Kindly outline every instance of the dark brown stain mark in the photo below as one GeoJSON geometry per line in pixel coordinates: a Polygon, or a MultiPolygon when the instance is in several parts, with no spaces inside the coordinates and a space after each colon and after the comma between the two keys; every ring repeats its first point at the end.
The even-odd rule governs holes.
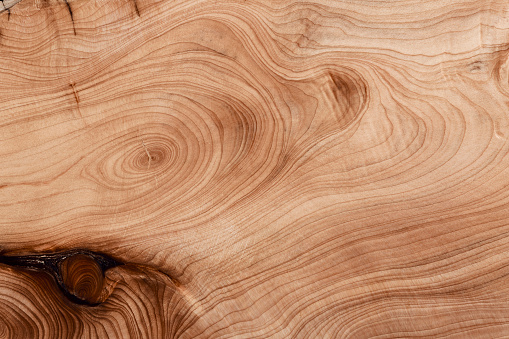
{"type": "Polygon", "coordinates": [[[137,0],[133,0],[135,10],[138,16],[139,18],[140,16],[140,12],[137,4],[137,0]]]}
{"type": "Polygon", "coordinates": [[[477,73],[485,69],[486,69],[486,67],[485,62],[480,61],[476,61],[469,64],[469,71],[472,73],[477,73]]]}
{"type": "Polygon", "coordinates": [[[336,117],[342,128],[344,128],[357,118],[363,111],[367,102],[368,90],[365,81],[355,74],[339,73],[329,73],[332,84],[331,89],[336,105],[336,117]]]}
{"type": "Polygon", "coordinates": [[[76,30],[74,22],[73,14],[72,9],[68,1],[69,0],[64,0],[66,5],[67,5],[67,7],[69,11],[73,27],[73,30],[75,36],[76,34],[76,30]]]}
{"type": "Polygon", "coordinates": [[[72,250],[70,251],[55,253],[45,253],[34,255],[16,256],[0,255],[0,263],[11,266],[33,271],[45,272],[52,276],[66,297],[71,301],[77,304],[92,306],[99,305],[98,301],[103,288],[104,283],[105,271],[109,269],[124,264],[105,255],[85,250],[72,250]]]}

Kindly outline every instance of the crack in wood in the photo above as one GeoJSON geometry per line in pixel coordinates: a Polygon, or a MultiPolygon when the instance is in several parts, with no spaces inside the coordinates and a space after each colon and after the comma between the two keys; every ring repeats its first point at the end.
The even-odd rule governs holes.
{"type": "Polygon", "coordinates": [[[6,11],[8,15],[8,21],[10,20],[11,14],[11,8],[15,6],[17,4],[23,0],[0,0],[1,4],[3,8],[1,10],[0,8],[0,13],[2,13],[6,11]]]}
{"type": "Polygon", "coordinates": [[[137,0],[133,0],[135,10],[139,18],[140,17],[141,17],[139,9],[137,4],[137,0]]]}
{"type": "Polygon", "coordinates": [[[76,35],[76,30],[74,22],[73,14],[72,9],[68,1],[69,0],[64,0],[70,14],[71,20],[72,22],[74,35],[76,35]]]}
{"type": "Polygon", "coordinates": [[[145,151],[147,155],[148,159],[148,165],[147,170],[151,169],[150,168],[152,157],[148,150],[148,149],[145,144],[143,140],[142,139],[142,144],[145,151]]]}
{"type": "Polygon", "coordinates": [[[75,84],[74,82],[71,82],[70,85],[73,91],[77,106],[78,114],[79,114],[81,119],[83,120],[83,116],[80,109],[80,99],[78,93],[76,89],[75,84]]]}
{"type": "Polygon", "coordinates": [[[7,11],[8,15],[8,21],[10,21],[11,11],[10,12],[10,7],[6,7],[4,3],[5,0],[0,0],[2,2],[3,10],[1,12],[7,11]]]}
{"type": "Polygon", "coordinates": [[[75,99],[78,105],[79,105],[80,100],[77,92],[75,87],[75,83],[71,82],[70,85],[72,88],[74,93],[75,99]]]}

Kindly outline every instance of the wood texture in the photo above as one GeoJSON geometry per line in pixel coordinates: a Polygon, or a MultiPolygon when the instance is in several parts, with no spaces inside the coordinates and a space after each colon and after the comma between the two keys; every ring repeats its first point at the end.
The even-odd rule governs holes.
{"type": "Polygon", "coordinates": [[[0,9],[0,338],[509,338],[509,117],[509,4],[505,1],[395,1],[171,0],[3,0],[0,9]]]}

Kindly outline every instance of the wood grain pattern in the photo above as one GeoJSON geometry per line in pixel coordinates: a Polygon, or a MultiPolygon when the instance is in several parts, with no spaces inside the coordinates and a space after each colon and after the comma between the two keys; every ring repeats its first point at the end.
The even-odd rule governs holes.
{"type": "Polygon", "coordinates": [[[500,338],[509,336],[509,3],[499,0],[377,1],[190,0],[3,0],[0,11],[0,338],[500,338]]]}

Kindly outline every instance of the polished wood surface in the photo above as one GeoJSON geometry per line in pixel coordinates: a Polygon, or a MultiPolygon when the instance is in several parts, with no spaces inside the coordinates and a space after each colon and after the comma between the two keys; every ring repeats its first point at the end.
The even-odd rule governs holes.
{"type": "Polygon", "coordinates": [[[509,3],[505,1],[403,1],[163,0],[3,0],[0,9],[0,338],[509,338],[509,3]]]}

